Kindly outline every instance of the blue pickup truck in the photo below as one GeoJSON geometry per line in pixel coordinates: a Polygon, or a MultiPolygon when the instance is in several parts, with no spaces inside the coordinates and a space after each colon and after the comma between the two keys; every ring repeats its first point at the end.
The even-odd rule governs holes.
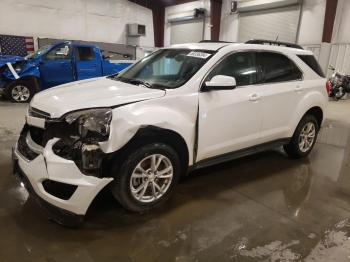
{"type": "Polygon", "coordinates": [[[52,44],[41,48],[34,53],[26,57],[10,56],[0,56],[0,92],[2,93],[13,102],[28,102],[36,92],[55,86],[66,83],[95,77],[111,75],[117,73],[132,64],[133,60],[123,60],[113,63],[106,59],[98,47],[91,45],[77,43],[69,41],[52,44]]]}

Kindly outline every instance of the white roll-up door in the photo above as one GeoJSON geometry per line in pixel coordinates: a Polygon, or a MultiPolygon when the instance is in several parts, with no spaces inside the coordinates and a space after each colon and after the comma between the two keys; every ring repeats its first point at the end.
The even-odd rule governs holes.
{"type": "Polygon", "coordinates": [[[203,19],[197,19],[193,20],[177,22],[172,22],[171,25],[171,34],[170,39],[171,45],[176,44],[189,43],[193,43],[198,42],[203,39],[203,19]]]}
{"type": "Polygon", "coordinates": [[[244,42],[251,39],[259,39],[276,40],[277,36],[279,41],[283,41],[290,42],[294,43],[296,40],[299,20],[300,12],[300,5],[293,5],[286,7],[255,11],[246,12],[240,13],[239,20],[239,32],[238,36],[239,42],[244,42]]]}

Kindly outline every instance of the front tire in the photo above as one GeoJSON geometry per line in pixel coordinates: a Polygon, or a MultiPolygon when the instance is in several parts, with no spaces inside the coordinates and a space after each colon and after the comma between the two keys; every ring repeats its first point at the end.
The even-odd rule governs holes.
{"type": "Polygon", "coordinates": [[[116,165],[111,170],[114,180],[111,185],[112,194],[125,209],[135,212],[142,212],[150,210],[164,203],[171,195],[180,178],[181,168],[179,157],[175,150],[171,147],[162,143],[154,143],[146,145],[134,150],[127,155],[126,158],[120,166],[116,165]]]}
{"type": "Polygon", "coordinates": [[[309,114],[303,117],[299,123],[295,131],[291,140],[288,144],[283,147],[288,156],[292,158],[299,158],[306,157],[310,153],[314,146],[316,141],[319,130],[319,126],[317,120],[314,116],[309,114]]]}
{"type": "Polygon", "coordinates": [[[7,96],[11,101],[12,102],[19,103],[23,103],[30,102],[30,101],[34,95],[35,91],[35,88],[28,83],[27,81],[18,80],[11,83],[6,87],[6,91],[5,91],[7,96]]]}

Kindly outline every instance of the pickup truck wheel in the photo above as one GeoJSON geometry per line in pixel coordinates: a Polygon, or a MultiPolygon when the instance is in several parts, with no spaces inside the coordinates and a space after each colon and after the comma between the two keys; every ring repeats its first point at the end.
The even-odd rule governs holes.
{"type": "Polygon", "coordinates": [[[284,148],[285,152],[292,158],[301,158],[306,156],[310,153],[314,146],[316,142],[319,129],[318,123],[316,119],[313,115],[305,115],[299,123],[289,144],[285,145],[284,148]]]}
{"type": "Polygon", "coordinates": [[[7,96],[12,102],[21,103],[29,102],[32,98],[34,94],[34,88],[31,86],[25,81],[20,81],[20,80],[9,84],[6,88],[6,92],[7,96]]]}
{"type": "Polygon", "coordinates": [[[111,185],[111,191],[114,196],[125,209],[136,212],[143,212],[154,208],[165,202],[171,195],[180,177],[180,162],[179,157],[175,150],[166,144],[160,143],[153,143],[141,147],[134,151],[130,152],[119,168],[116,166],[112,168],[112,176],[115,178],[111,185]]]}

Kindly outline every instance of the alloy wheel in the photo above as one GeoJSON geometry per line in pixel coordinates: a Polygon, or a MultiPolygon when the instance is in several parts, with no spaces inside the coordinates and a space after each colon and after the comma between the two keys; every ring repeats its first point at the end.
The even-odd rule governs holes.
{"type": "Polygon", "coordinates": [[[316,127],[314,123],[312,122],[307,122],[302,129],[299,136],[299,147],[300,151],[304,153],[310,150],[312,147],[314,143],[316,135],[316,127]]]}
{"type": "Polygon", "coordinates": [[[29,91],[28,87],[21,85],[17,85],[12,88],[11,95],[14,100],[18,102],[24,102],[28,100],[29,100],[30,96],[30,89],[29,91]]]}
{"type": "Polygon", "coordinates": [[[133,197],[137,200],[144,203],[150,203],[155,201],[159,199],[164,196],[170,187],[171,183],[173,179],[173,166],[170,160],[165,156],[161,154],[153,154],[146,157],[139,162],[133,172],[130,179],[130,190],[133,197]]]}

